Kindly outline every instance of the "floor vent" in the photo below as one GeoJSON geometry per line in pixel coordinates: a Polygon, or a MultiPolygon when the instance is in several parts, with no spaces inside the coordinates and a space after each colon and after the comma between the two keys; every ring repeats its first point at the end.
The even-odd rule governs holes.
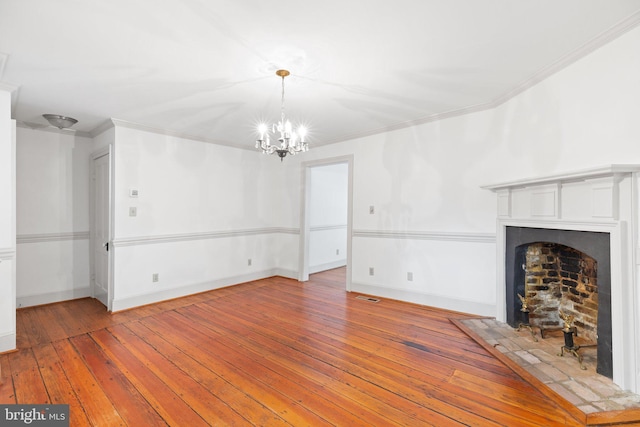
{"type": "Polygon", "coordinates": [[[375,298],[359,295],[354,298],[370,302],[377,303],[381,300],[375,298]]]}

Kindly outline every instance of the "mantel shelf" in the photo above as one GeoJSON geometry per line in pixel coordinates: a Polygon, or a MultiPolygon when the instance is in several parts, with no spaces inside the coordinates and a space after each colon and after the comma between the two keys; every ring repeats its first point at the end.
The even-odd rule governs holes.
{"type": "Polygon", "coordinates": [[[604,166],[557,174],[544,176],[533,178],[516,180],[507,182],[483,186],[481,188],[496,192],[502,190],[541,185],[553,184],[599,178],[623,174],[635,173],[640,172],[640,165],[636,164],[613,164],[604,166]]]}

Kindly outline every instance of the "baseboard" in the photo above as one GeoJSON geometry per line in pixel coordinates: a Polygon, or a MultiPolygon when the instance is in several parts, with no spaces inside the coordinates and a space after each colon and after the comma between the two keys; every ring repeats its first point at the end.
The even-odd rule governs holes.
{"type": "Polygon", "coordinates": [[[7,352],[12,351],[16,349],[16,333],[11,333],[1,336],[0,337],[0,354],[7,352]]]}
{"type": "Polygon", "coordinates": [[[314,266],[309,266],[309,274],[312,274],[333,269],[346,266],[347,262],[346,258],[342,259],[328,263],[326,263],[314,266]]]}
{"type": "Polygon", "coordinates": [[[116,312],[133,308],[158,302],[182,297],[238,284],[266,278],[278,275],[279,276],[294,278],[287,273],[298,273],[277,269],[272,269],[243,275],[224,278],[167,289],[156,292],[136,295],[120,299],[114,299],[112,302],[112,312],[116,312]]]}
{"type": "Polygon", "coordinates": [[[415,292],[407,290],[387,288],[381,286],[369,285],[358,283],[351,283],[351,292],[355,292],[403,301],[465,313],[474,314],[484,316],[495,316],[496,310],[496,305],[467,300],[415,292]]]}
{"type": "Polygon", "coordinates": [[[264,277],[279,276],[295,280],[299,280],[299,274],[297,271],[278,268],[276,268],[272,270],[274,273],[270,276],[266,276],[264,277]]]}
{"type": "Polygon", "coordinates": [[[88,297],[91,296],[91,287],[84,287],[70,290],[54,292],[42,294],[19,297],[16,298],[16,307],[21,308],[34,306],[53,303],[70,300],[88,297]]]}

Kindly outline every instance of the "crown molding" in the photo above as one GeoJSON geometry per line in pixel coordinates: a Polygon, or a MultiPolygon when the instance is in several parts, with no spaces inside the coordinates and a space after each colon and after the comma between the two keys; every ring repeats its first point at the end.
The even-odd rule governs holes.
{"type": "MultiPolygon", "coordinates": [[[[165,136],[169,136],[179,138],[225,146],[233,148],[255,151],[252,146],[236,144],[227,141],[217,140],[212,138],[208,138],[186,133],[152,126],[118,119],[112,118],[109,120],[112,122],[114,127],[120,127],[152,133],[165,136]]],[[[95,129],[101,129],[100,125],[99,127],[95,129]]],[[[95,130],[91,132],[94,133],[95,130]]]]}
{"type": "Polygon", "coordinates": [[[112,119],[107,119],[98,126],[89,132],[92,138],[96,137],[115,126],[112,119]]]}
{"type": "Polygon", "coordinates": [[[415,126],[438,121],[453,117],[462,116],[473,113],[491,109],[497,106],[492,102],[488,102],[439,113],[435,113],[421,118],[404,121],[391,125],[367,131],[351,134],[346,136],[314,143],[314,146],[322,146],[380,134],[392,131],[399,130],[415,126]]]}
{"type": "Polygon", "coordinates": [[[640,11],[633,14],[604,31],[597,36],[586,42],[579,47],[564,55],[552,63],[544,67],[506,92],[490,101],[441,113],[432,114],[418,119],[410,120],[368,131],[353,134],[314,144],[314,146],[322,146],[375,135],[442,120],[496,108],[579,60],[640,25],[640,11]]]}
{"type": "Polygon", "coordinates": [[[93,138],[93,135],[89,132],[81,131],[73,129],[68,128],[60,129],[50,125],[45,125],[38,123],[29,122],[21,121],[16,121],[16,126],[22,128],[41,131],[60,134],[67,135],[71,135],[80,137],[93,138]]]}
{"type": "Polygon", "coordinates": [[[10,55],[0,52],[0,81],[2,81],[3,77],[4,70],[8,59],[10,55]]]}
{"type": "Polygon", "coordinates": [[[542,68],[536,73],[523,81],[510,90],[492,101],[493,106],[496,107],[506,102],[572,64],[576,62],[640,25],[640,11],[619,22],[583,44],[579,47],[561,57],[554,62],[542,68]]]}
{"type": "Polygon", "coordinates": [[[19,90],[19,86],[8,82],[2,81],[0,81],[0,90],[2,90],[13,93],[18,91],[19,90]]]}

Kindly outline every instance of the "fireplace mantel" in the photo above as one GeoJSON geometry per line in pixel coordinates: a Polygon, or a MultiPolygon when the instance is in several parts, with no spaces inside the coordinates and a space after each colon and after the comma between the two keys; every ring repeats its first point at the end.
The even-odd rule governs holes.
{"type": "Polygon", "coordinates": [[[516,180],[481,187],[497,194],[497,261],[496,316],[498,320],[506,321],[506,227],[522,227],[563,230],[590,231],[609,233],[611,254],[611,278],[613,381],[624,389],[640,394],[640,302],[638,248],[638,226],[640,218],[638,207],[640,180],[640,165],[622,164],[614,164],[605,166],[558,174],[516,180]]]}
{"type": "Polygon", "coordinates": [[[496,192],[503,190],[514,189],[524,187],[573,182],[599,178],[613,177],[614,176],[640,172],[640,165],[630,164],[612,164],[598,167],[563,173],[518,180],[483,186],[481,187],[496,192]]]}

